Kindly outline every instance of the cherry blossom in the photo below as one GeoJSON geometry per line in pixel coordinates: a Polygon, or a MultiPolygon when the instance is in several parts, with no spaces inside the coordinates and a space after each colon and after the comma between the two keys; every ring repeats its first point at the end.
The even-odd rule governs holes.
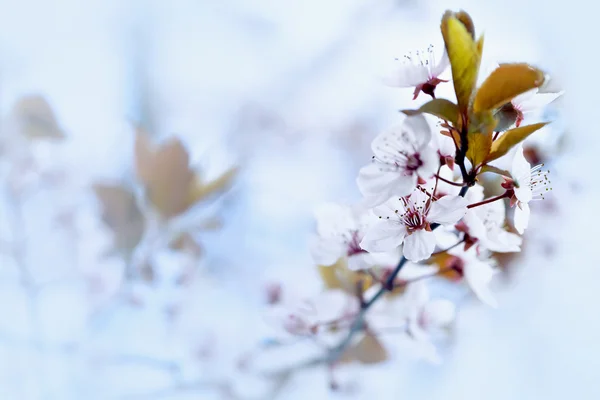
{"type": "Polygon", "coordinates": [[[505,217],[506,209],[503,201],[496,201],[487,204],[469,209],[463,219],[465,231],[471,240],[475,240],[477,245],[479,245],[486,249],[497,252],[519,252],[522,241],[521,237],[504,229],[505,217]]]}
{"type": "Polygon", "coordinates": [[[436,239],[430,224],[452,225],[459,221],[466,212],[467,200],[458,196],[448,195],[436,200],[419,185],[409,196],[398,198],[392,198],[382,205],[375,208],[374,213],[380,218],[377,222],[372,224],[360,244],[365,250],[379,252],[392,250],[404,242],[403,253],[408,260],[416,262],[430,257],[435,247],[436,239]]]}
{"type": "Polygon", "coordinates": [[[359,213],[347,206],[333,203],[325,203],[317,208],[315,212],[317,223],[317,234],[310,240],[310,248],[313,259],[318,265],[327,266],[334,265],[341,257],[347,257],[348,268],[352,270],[363,270],[378,265],[387,265],[397,262],[397,253],[369,253],[360,247],[360,242],[363,238],[367,228],[368,219],[373,216],[366,213],[359,213]]]}
{"type": "Polygon", "coordinates": [[[447,252],[454,257],[450,261],[452,268],[464,278],[468,286],[481,301],[493,308],[497,308],[497,302],[489,287],[490,282],[497,271],[492,265],[491,260],[486,260],[482,255],[478,255],[474,248],[465,251],[459,248],[455,248],[447,252]]]}
{"type": "Polygon", "coordinates": [[[519,127],[527,115],[539,111],[562,95],[564,92],[552,93],[540,93],[538,87],[515,97],[511,102],[511,104],[515,109],[517,116],[515,123],[516,127],[519,127]]]}
{"type": "Polygon", "coordinates": [[[432,132],[428,123],[422,115],[407,117],[402,124],[394,127],[375,138],[372,144],[373,157],[371,163],[360,170],[357,182],[359,188],[365,197],[365,205],[372,207],[383,203],[391,197],[400,196],[407,196],[415,187],[419,178],[428,179],[435,173],[439,165],[439,158],[435,149],[430,144],[432,132]]]}
{"type": "Polygon", "coordinates": [[[431,335],[453,322],[456,314],[456,307],[451,301],[444,299],[431,299],[429,289],[424,281],[417,281],[409,285],[402,299],[407,326],[407,332],[414,342],[418,355],[435,364],[441,363],[441,359],[431,341],[431,335]]]}
{"type": "Polygon", "coordinates": [[[514,194],[510,204],[516,204],[514,215],[514,225],[518,232],[522,235],[528,224],[530,213],[529,201],[533,200],[544,199],[544,193],[551,190],[550,183],[548,177],[549,171],[540,170],[544,164],[539,164],[532,168],[525,158],[523,152],[523,148],[520,144],[514,156],[511,171],[514,194]]]}
{"type": "Polygon", "coordinates": [[[411,52],[396,60],[401,64],[397,66],[392,74],[384,78],[384,83],[389,86],[405,88],[411,87],[415,87],[414,91],[413,100],[422,92],[435,98],[435,89],[439,83],[448,81],[439,78],[449,65],[449,61],[445,49],[437,65],[436,60],[434,46],[430,45],[425,51],[417,50],[414,54],[411,52]]]}
{"type": "Polygon", "coordinates": [[[265,316],[268,323],[274,327],[279,328],[280,336],[286,337],[293,336],[306,336],[320,333],[321,328],[328,325],[332,321],[341,320],[356,313],[358,304],[355,298],[349,296],[341,290],[329,290],[313,296],[303,297],[295,297],[285,300],[281,303],[270,308],[265,316]]]}

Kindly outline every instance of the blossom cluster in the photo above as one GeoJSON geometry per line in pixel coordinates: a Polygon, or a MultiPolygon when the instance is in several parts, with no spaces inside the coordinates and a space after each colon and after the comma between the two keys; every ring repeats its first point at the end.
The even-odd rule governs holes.
{"type": "Polygon", "coordinates": [[[294,336],[330,335],[328,362],[332,364],[345,360],[372,362],[382,359],[377,334],[389,324],[397,326],[422,350],[421,354],[433,361],[440,361],[429,338],[453,321],[456,310],[454,302],[431,295],[430,280],[444,279],[471,292],[485,304],[496,308],[497,302],[489,284],[500,267],[494,254],[519,252],[530,215],[530,202],[543,198],[551,190],[548,172],[542,165],[532,166],[525,157],[523,141],[547,124],[539,119],[544,107],[562,94],[545,92],[546,74],[534,66],[522,63],[496,64],[487,76],[479,76],[484,37],[476,38],[473,22],[467,12],[447,12],[442,18],[441,31],[445,45],[437,63],[433,46],[400,58],[396,72],[383,81],[389,86],[413,89],[413,101],[422,92],[432,98],[412,110],[404,110],[397,124],[379,134],[371,143],[372,159],[358,172],[357,185],[364,199],[356,204],[324,204],[316,210],[317,232],[311,241],[311,253],[328,290],[307,303],[282,306],[278,314],[284,331],[294,336]],[[435,98],[437,85],[453,85],[455,99],[435,98]],[[450,66],[452,79],[440,79],[450,66]],[[361,349],[367,338],[370,347],[361,349]],[[492,182],[484,188],[483,181],[492,182]]]}

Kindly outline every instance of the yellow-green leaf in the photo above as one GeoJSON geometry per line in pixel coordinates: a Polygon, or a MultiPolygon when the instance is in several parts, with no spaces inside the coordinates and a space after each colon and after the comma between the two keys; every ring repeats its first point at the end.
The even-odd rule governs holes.
{"type": "Polygon", "coordinates": [[[548,123],[537,123],[532,125],[523,126],[506,131],[500,138],[493,142],[490,153],[485,160],[488,162],[494,160],[506,154],[511,148],[519,143],[534,132],[545,126],[548,123]]]}
{"type": "Polygon", "coordinates": [[[489,155],[492,144],[492,133],[474,132],[469,132],[467,136],[468,142],[468,150],[466,156],[471,162],[474,168],[478,166],[484,162],[489,155]]]}
{"type": "Polygon", "coordinates": [[[403,113],[410,116],[415,115],[421,113],[427,113],[443,119],[448,121],[452,123],[452,125],[456,127],[459,120],[459,111],[458,106],[454,103],[448,100],[444,99],[434,99],[422,105],[419,109],[415,110],[402,110],[403,113]]]}
{"type": "Polygon", "coordinates": [[[477,113],[483,110],[491,110],[499,107],[509,102],[516,96],[532,89],[540,87],[544,81],[544,73],[540,70],[524,63],[516,63],[512,64],[502,64],[489,75],[478,90],[473,101],[473,111],[477,113]]]}
{"type": "Polygon", "coordinates": [[[467,109],[476,84],[481,57],[481,48],[483,41],[481,40],[476,43],[474,40],[474,28],[471,20],[466,13],[462,12],[457,14],[447,10],[443,17],[441,25],[441,29],[451,66],[453,81],[459,108],[463,111],[467,109]]]}

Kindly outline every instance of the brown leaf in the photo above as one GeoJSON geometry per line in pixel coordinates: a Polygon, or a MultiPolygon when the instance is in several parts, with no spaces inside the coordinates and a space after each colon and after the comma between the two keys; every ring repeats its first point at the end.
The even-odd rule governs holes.
{"type": "Polygon", "coordinates": [[[507,131],[495,141],[492,143],[490,154],[486,157],[486,162],[492,161],[506,154],[511,148],[519,143],[533,133],[546,125],[548,123],[538,123],[519,127],[507,131]]]}
{"type": "Polygon", "coordinates": [[[481,54],[483,43],[481,37],[477,43],[474,41],[474,27],[471,19],[465,12],[455,13],[447,10],[443,17],[441,25],[441,29],[451,66],[453,81],[454,86],[459,108],[463,111],[467,110],[476,84],[481,58],[481,54]]]}
{"type": "Polygon", "coordinates": [[[363,288],[363,292],[372,286],[374,282],[371,276],[358,272],[350,270],[347,266],[347,259],[343,256],[334,264],[330,266],[318,266],[319,273],[326,287],[330,289],[341,289],[353,295],[356,294],[356,289],[359,282],[362,281],[363,288]]]}
{"type": "Polygon", "coordinates": [[[495,109],[509,102],[516,96],[532,89],[540,87],[544,82],[544,73],[540,70],[524,63],[516,63],[512,64],[502,64],[490,74],[478,90],[473,101],[473,111],[476,113],[495,109]]]}
{"type": "Polygon", "coordinates": [[[65,134],[58,124],[54,112],[45,98],[38,95],[32,95],[21,98],[15,105],[13,109],[13,114],[19,127],[20,134],[30,139],[65,139],[65,134]]]}
{"type": "Polygon", "coordinates": [[[342,356],[340,361],[343,362],[357,361],[363,364],[375,364],[380,363],[388,359],[388,354],[386,349],[375,335],[367,333],[355,344],[347,349],[342,356]]]}
{"type": "Polygon", "coordinates": [[[128,256],[141,240],[145,227],[145,222],[142,214],[137,205],[134,194],[124,186],[116,185],[94,184],[93,189],[102,206],[102,220],[111,230],[114,236],[113,243],[115,250],[128,256]]]}
{"type": "Polygon", "coordinates": [[[137,133],[135,150],[136,156],[136,170],[138,178],[145,187],[147,197],[161,216],[167,219],[179,215],[188,209],[190,205],[188,200],[190,189],[195,176],[189,165],[189,154],[179,139],[172,139],[157,148],[152,148],[148,138],[141,132],[137,133]]]}
{"type": "Polygon", "coordinates": [[[237,168],[230,168],[214,180],[204,183],[198,174],[195,175],[193,183],[190,187],[189,195],[187,200],[190,207],[200,201],[207,199],[210,195],[222,193],[227,190],[231,185],[238,172],[237,168]]]}
{"type": "Polygon", "coordinates": [[[410,116],[422,113],[427,113],[448,121],[451,122],[454,127],[457,127],[460,116],[458,106],[454,103],[445,99],[434,99],[424,104],[418,110],[402,110],[403,113],[410,116]]]}

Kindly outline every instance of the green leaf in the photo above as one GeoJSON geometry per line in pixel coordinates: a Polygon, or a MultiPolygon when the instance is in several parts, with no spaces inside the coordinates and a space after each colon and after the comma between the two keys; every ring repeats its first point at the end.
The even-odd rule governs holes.
{"type": "Polygon", "coordinates": [[[403,113],[410,116],[422,113],[427,113],[448,121],[452,123],[452,125],[456,127],[459,119],[459,111],[458,106],[454,103],[448,100],[444,99],[434,99],[422,105],[419,109],[415,110],[402,110],[403,113]]]}
{"type": "Polygon", "coordinates": [[[500,107],[509,102],[516,96],[532,89],[540,87],[544,81],[544,73],[540,70],[524,63],[515,63],[513,64],[502,64],[489,75],[478,90],[473,101],[473,112],[477,112],[491,110],[500,107]]]}
{"type": "Polygon", "coordinates": [[[499,158],[507,153],[514,146],[521,142],[527,137],[547,124],[546,122],[542,123],[539,123],[523,126],[506,131],[500,138],[493,142],[490,154],[486,157],[486,162],[492,161],[499,158]]]}
{"type": "Polygon", "coordinates": [[[460,110],[467,110],[470,100],[476,84],[480,64],[483,41],[481,38],[477,43],[474,40],[474,27],[470,18],[465,12],[455,13],[447,10],[443,17],[441,25],[441,29],[451,66],[454,87],[458,103],[460,110]]]}

